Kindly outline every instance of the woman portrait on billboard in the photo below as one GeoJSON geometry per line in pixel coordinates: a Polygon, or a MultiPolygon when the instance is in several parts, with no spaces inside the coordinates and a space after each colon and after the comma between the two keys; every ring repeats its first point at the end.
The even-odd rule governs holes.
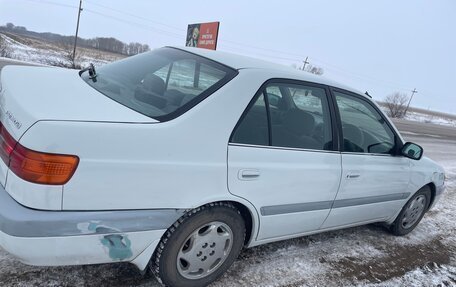
{"type": "Polygon", "coordinates": [[[197,47],[199,35],[200,33],[200,24],[193,24],[195,25],[190,25],[188,26],[187,35],[186,46],[193,47],[197,47]]]}

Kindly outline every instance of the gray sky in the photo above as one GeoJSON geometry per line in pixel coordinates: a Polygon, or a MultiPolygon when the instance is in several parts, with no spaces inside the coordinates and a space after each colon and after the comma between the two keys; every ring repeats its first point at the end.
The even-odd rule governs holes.
{"type": "MultiPolygon", "coordinates": [[[[410,95],[413,88],[419,90],[413,99],[412,106],[456,113],[456,93],[453,87],[456,81],[456,1],[449,0],[433,1],[418,0],[400,1],[395,0],[381,1],[295,1],[285,0],[277,1],[237,0],[224,1],[122,0],[84,0],[79,36],[83,37],[112,36],[126,42],[136,41],[149,44],[153,48],[169,45],[185,45],[186,24],[213,21],[221,21],[218,49],[265,59],[287,65],[298,64],[307,56],[312,64],[322,67],[325,71],[325,76],[346,84],[363,91],[367,90],[376,100],[396,91],[404,92],[410,95]]],[[[10,22],[26,27],[31,30],[72,35],[75,30],[78,0],[0,0],[0,25],[10,22]]]]}

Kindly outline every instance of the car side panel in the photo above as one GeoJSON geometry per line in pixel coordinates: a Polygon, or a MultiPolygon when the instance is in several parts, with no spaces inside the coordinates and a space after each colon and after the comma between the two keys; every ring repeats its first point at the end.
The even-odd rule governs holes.
{"type": "Polygon", "coordinates": [[[339,186],[341,173],[341,161],[339,152],[327,152],[296,150],[277,148],[242,146],[230,144],[228,159],[228,181],[230,192],[251,202],[260,210],[261,222],[258,240],[306,232],[318,229],[327,216],[339,186]],[[258,177],[252,178],[242,178],[241,173],[245,170],[258,170],[258,177]]]}
{"type": "Polygon", "coordinates": [[[335,201],[334,205],[328,218],[321,228],[326,228],[358,222],[373,220],[383,221],[394,215],[397,210],[401,208],[404,202],[410,195],[409,189],[410,175],[410,160],[404,157],[395,157],[387,155],[351,154],[345,152],[342,156],[342,163],[343,169],[341,185],[335,201]]]}
{"type": "MultiPolygon", "coordinates": [[[[238,76],[221,89],[181,116],[171,121],[160,123],[147,123],[143,124],[59,121],[39,121],[26,132],[21,140],[22,145],[38,151],[78,155],[80,159],[79,166],[70,181],[63,186],[63,210],[104,210],[127,209],[172,208],[191,208],[199,206],[214,198],[236,198],[227,190],[227,147],[230,134],[237,121],[247,105],[251,97],[265,80],[265,75],[248,71],[241,71],[238,76]]],[[[31,189],[28,196],[34,196],[40,192],[33,194],[31,189]]]]}

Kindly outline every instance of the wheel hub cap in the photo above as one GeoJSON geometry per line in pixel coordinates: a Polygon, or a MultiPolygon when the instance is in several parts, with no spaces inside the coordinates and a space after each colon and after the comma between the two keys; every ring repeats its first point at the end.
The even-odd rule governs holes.
{"type": "Polygon", "coordinates": [[[403,228],[407,229],[414,225],[420,218],[423,213],[425,209],[426,198],[424,195],[420,195],[410,202],[405,212],[402,220],[402,224],[403,228]]]}
{"type": "Polygon", "coordinates": [[[177,270],[182,276],[188,279],[197,279],[205,277],[212,273],[220,267],[230,253],[233,241],[233,236],[230,227],[224,223],[216,221],[204,225],[195,230],[184,242],[180,248],[177,258],[177,270]]]}

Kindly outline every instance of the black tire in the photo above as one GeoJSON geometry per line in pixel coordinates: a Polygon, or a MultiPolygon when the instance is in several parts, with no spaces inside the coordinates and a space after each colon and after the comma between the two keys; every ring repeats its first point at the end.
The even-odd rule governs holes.
{"type": "Polygon", "coordinates": [[[425,186],[412,196],[402,209],[400,213],[390,227],[391,233],[397,236],[402,236],[407,234],[411,232],[419,223],[423,217],[427,210],[429,206],[431,198],[431,191],[429,186],[425,186]],[[408,227],[404,222],[404,218],[406,214],[407,210],[410,206],[412,202],[416,201],[418,198],[422,198],[424,196],[425,199],[424,208],[421,213],[416,215],[416,221],[408,227]]]}
{"type": "Polygon", "coordinates": [[[239,211],[232,204],[220,202],[221,203],[212,203],[190,211],[183,216],[166,231],[157,247],[151,260],[150,268],[161,284],[166,286],[181,287],[205,286],[218,279],[232,264],[239,254],[244,244],[245,232],[245,224],[239,211]],[[215,221],[225,223],[230,228],[232,235],[232,242],[231,249],[221,265],[209,274],[204,277],[196,279],[190,279],[183,277],[178,269],[178,255],[181,248],[187,241],[189,236],[206,224],[209,224],[215,221]]]}

